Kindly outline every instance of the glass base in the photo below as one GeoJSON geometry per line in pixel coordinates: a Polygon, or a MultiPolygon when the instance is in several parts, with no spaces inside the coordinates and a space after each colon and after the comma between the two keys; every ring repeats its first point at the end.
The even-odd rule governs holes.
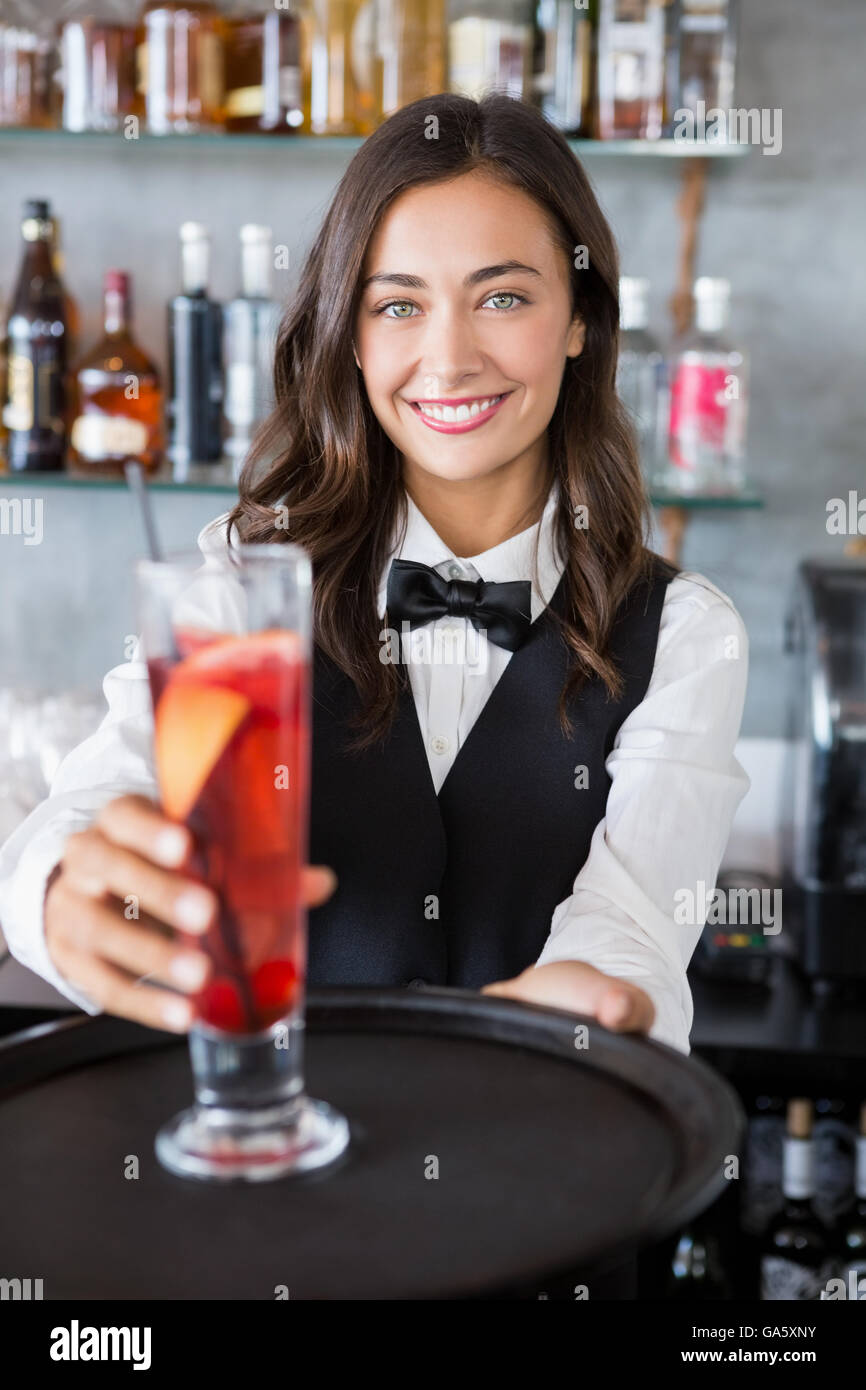
{"type": "Polygon", "coordinates": [[[155,1140],[156,1155],[162,1165],[177,1176],[220,1181],[264,1181],[319,1169],[335,1161],[346,1149],[350,1135],[347,1118],[327,1103],[301,1095],[288,1104],[255,1112],[198,1105],[182,1112],[160,1129],[155,1140]]]}

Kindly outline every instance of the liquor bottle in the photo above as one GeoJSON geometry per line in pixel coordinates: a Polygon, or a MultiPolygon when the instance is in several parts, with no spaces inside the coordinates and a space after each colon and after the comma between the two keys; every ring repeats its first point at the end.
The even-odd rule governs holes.
{"type": "Polygon", "coordinates": [[[270,227],[247,224],[240,228],[241,252],[241,294],[226,305],[224,311],[225,453],[232,460],[234,475],[238,475],[257,426],[273,409],[273,381],[274,351],[280,316],[280,305],[272,299],[272,232],[270,227]]]}
{"type": "Polygon", "coordinates": [[[859,1119],[859,1131],[856,1138],[854,1188],[854,1201],[840,1221],[841,1238],[839,1242],[839,1276],[844,1280],[847,1299],[854,1298],[858,1301],[866,1301],[866,1100],[861,1105],[859,1119]]]}
{"type": "Polygon", "coordinates": [[[72,423],[70,438],[70,471],[119,475],[128,461],[138,462],[146,470],[156,470],[163,458],[162,410],[163,398],[157,368],[133,340],[131,322],[131,282],[128,273],[112,269],[104,275],[104,334],[95,347],[84,356],[71,373],[72,423]]]}
{"type": "Polygon", "coordinates": [[[447,0],[376,0],[376,44],[377,66],[381,74],[381,115],[385,118],[417,99],[444,91],[447,80],[447,0]]]}
{"type": "Polygon", "coordinates": [[[315,135],[367,135],[377,126],[381,115],[381,72],[377,72],[376,53],[376,0],[307,0],[302,13],[302,81],[305,125],[315,135]]]}
{"type": "Polygon", "coordinates": [[[50,30],[50,19],[47,23],[35,4],[19,0],[4,0],[0,17],[0,127],[51,128],[57,125],[57,106],[53,80],[56,67],[55,47],[50,30]]]}
{"type": "Polygon", "coordinates": [[[57,214],[52,214],[49,219],[52,225],[50,246],[52,263],[56,277],[63,285],[63,300],[66,328],[66,359],[68,363],[75,359],[80,338],[81,320],[81,311],[77,300],[68,289],[65,280],[65,259],[61,242],[61,223],[57,214]]]}
{"type": "Polygon", "coordinates": [[[813,1205],[815,1194],[815,1154],[812,1134],[814,1106],[809,1099],[798,1098],[789,1101],[787,1109],[787,1127],[783,1145],[782,1189],[784,1200],[782,1209],[769,1225],[762,1242],[761,1267],[761,1299],[766,1301],[819,1300],[829,1274],[827,1243],[822,1224],[816,1216],[813,1205]]]}
{"type": "Polygon", "coordinates": [[[704,116],[716,107],[727,113],[734,105],[736,41],[736,0],[678,0],[673,21],[674,49],[676,57],[674,105],[678,111],[688,111],[698,118],[702,108],[704,116]]]}
{"type": "Polygon", "coordinates": [[[207,228],[197,222],[186,222],[180,227],[182,291],[168,305],[169,373],[170,382],[167,412],[169,439],[168,452],[177,482],[186,480],[190,466],[218,462],[222,452],[222,307],[208,297],[210,240],[207,228]]]}
{"type": "Polygon", "coordinates": [[[140,16],[137,37],[137,74],[136,81],[138,114],[144,114],[148,131],[155,134],[193,133],[222,128],[224,117],[224,22],[215,5],[202,0],[147,0],[140,16]]]}
{"type": "Polygon", "coordinates": [[[707,1301],[730,1300],[733,1295],[720,1258],[717,1238],[715,1234],[698,1226],[686,1228],[679,1237],[672,1257],[665,1295],[668,1299],[690,1301],[707,1301]]]}
{"type": "Polygon", "coordinates": [[[49,205],[45,200],[29,200],[24,206],[22,233],[25,245],[21,267],[12,299],[7,329],[7,381],[3,409],[8,467],[12,471],[62,471],[66,444],[66,390],[67,341],[63,286],[53,266],[51,243],[53,233],[49,205]]]}
{"type": "Polygon", "coordinates": [[[594,138],[594,89],[597,0],[587,0],[580,7],[571,0],[536,0],[532,90],[533,99],[547,119],[569,138],[594,138]]]}
{"type": "Polygon", "coordinates": [[[529,100],[532,94],[533,78],[533,0],[456,0],[450,11],[451,18],[448,29],[449,45],[449,90],[478,100],[485,91],[499,91],[520,100],[529,100]]]}
{"type": "Polygon", "coordinates": [[[88,131],[115,132],[121,129],[124,118],[134,110],[136,31],[134,25],[122,22],[118,12],[110,9],[103,0],[98,17],[94,15],[92,6],[84,0],[88,11],[79,18],[68,18],[63,22],[60,33],[60,84],[62,91],[62,109],[61,122],[64,129],[77,132],[88,131]]]}
{"type": "Polygon", "coordinates": [[[225,126],[229,132],[259,132],[289,134],[296,132],[303,123],[301,72],[302,25],[299,13],[293,8],[275,8],[273,0],[240,0],[226,17],[226,65],[225,126]]]}
{"type": "Polygon", "coordinates": [[[660,346],[649,330],[649,280],[623,276],[619,281],[620,299],[620,342],[617,377],[618,394],[630,413],[638,436],[642,462],[649,481],[654,481],[663,461],[666,442],[667,403],[665,358],[660,346]]]}
{"type": "Polygon", "coordinates": [[[665,0],[599,0],[599,15],[597,65],[597,115],[598,135],[601,140],[629,139],[658,139],[663,132],[666,61],[666,33],[669,7],[665,0]]]}
{"type": "Polygon", "coordinates": [[[677,345],[670,371],[671,391],[667,469],[661,482],[667,490],[682,493],[735,494],[744,488],[744,461],[748,391],[746,353],[728,342],[726,335],[729,312],[730,284],[724,279],[701,277],[694,283],[696,325],[677,345]]]}

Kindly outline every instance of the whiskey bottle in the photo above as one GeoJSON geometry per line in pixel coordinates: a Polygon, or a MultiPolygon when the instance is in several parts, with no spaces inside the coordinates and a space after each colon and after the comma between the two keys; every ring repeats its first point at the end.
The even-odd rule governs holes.
{"type": "Polygon", "coordinates": [[[64,464],[67,425],[66,374],[67,360],[67,329],[63,285],[55,269],[52,254],[53,226],[47,201],[31,200],[25,203],[22,230],[24,249],[21,267],[11,303],[7,328],[6,386],[3,404],[6,458],[10,471],[62,471],[64,464]]]}
{"type": "Polygon", "coordinates": [[[148,0],[141,12],[137,35],[136,74],[137,112],[144,115],[148,132],[161,135],[175,133],[187,134],[222,128],[224,117],[224,21],[215,5],[199,0],[148,0]]]}
{"type": "Polygon", "coordinates": [[[130,275],[118,270],[108,270],[104,277],[104,334],[96,346],[76,365],[71,377],[73,420],[70,439],[70,472],[121,474],[127,461],[138,462],[145,470],[152,471],[160,465],[163,456],[162,393],[157,368],[133,340],[131,328],[131,302],[130,275]]]}
{"type": "Polygon", "coordinates": [[[208,295],[210,240],[207,228],[196,222],[186,222],[180,227],[182,291],[168,305],[169,393],[167,413],[169,437],[168,454],[173,466],[176,481],[186,481],[190,467],[219,461],[222,453],[222,309],[208,295]]]}
{"type": "Polygon", "coordinates": [[[819,1300],[829,1274],[827,1243],[823,1227],[814,1210],[815,1184],[815,1154],[812,1133],[814,1108],[810,1099],[798,1098],[789,1101],[787,1111],[787,1129],[783,1143],[782,1191],[784,1199],[782,1208],[769,1225],[763,1239],[760,1263],[761,1275],[761,1299],[767,1301],[819,1300]]]}
{"type": "Polygon", "coordinates": [[[716,107],[727,113],[734,105],[736,38],[736,0],[678,0],[673,26],[676,74],[674,102],[677,110],[699,115],[702,102],[704,115],[716,107]]]}
{"type": "Polygon", "coordinates": [[[226,70],[225,123],[227,131],[290,134],[297,131],[303,123],[301,68],[302,29],[300,16],[293,8],[275,8],[273,0],[240,0],[226,17],[226,70]]]}
{"type": "Polygon", "coordinates": [[[314,135],[365,135],[371,133],[381,119],[381,72],[376,70],[376,0],[308,0],[302,13],[302,76],[305,123],[314,135]]]}
{"type": "Polygon", "coordinates": [[[665,83],[667,51],[666,38],[669,7],[665,0],[599,0],[598,54],[597,59],[597,113],[598,135],[601,140],[632,139],[658,139],[663,133],[665,83]]]}
{"type": "Polygon", "coordinates": [[[855,1160],[854,1201],[841,1219],[840,1266],[839,1273],[846,1286],[846,1297],[866,1302],[866,1100],[860,1107],[859,1130],[856,1140],[855,1160]]]}
{"type": "Polygon", "coordinates": [[[381,115],[385,118],[419,98],[438,93],[445,89],[447,77],[447,0],[376,0],[376,45],[377,61],[381,68],[381,115]]]}
{"type": "Polygon", "coordinates": [[[536,0],[532,90],[533,99],[547,119],[570,138],[588,139],[594,136],[594,89],[597,0],[590,0],[580,9],[572,0],[536,0]]]}
{"type": "Polygon", "coordinates": [[[272,232],[270,227],[247,224],[240,229],[241,251],[241,294],[225,306],[224,316],[225,434],[225,453],[232,460],[234,476],[238,475],[244,459],[250,448],[256,427],[269,413],[274,405],[273,388],[274,351],[281,307],[272,297],[272,232]]]}

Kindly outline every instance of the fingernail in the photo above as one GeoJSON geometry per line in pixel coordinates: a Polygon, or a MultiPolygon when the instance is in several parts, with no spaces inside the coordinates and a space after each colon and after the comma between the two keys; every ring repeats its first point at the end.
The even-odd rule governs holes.
{"type": "Polygon", "coordinates": [[[210,923],[213,910],[213,900],[210,894],[197,889],[190,889],[183,892],[175,902],[175,917],[179,926],[190,931],[204,931],[210,923]]]}
{"type": "Polygon", "coordinates": [[[159,832],[154,847],[154,852],[158,860],[168,866],[175,866],[183,860],[187,847],[187,835],[180,827],[169,827],[159,832]]]}
{"type": "Polygon", "coordinates": [[[167,1027],[180,1031],[185,1031],[191,1023],[191,1008],[184,1000],[170,1000],[163,1005],[162,1012],[163,1020],[167,1027]]]}
{"type": "Polygon", "coordinates": [[[207,957],[196,953],[186,953],[175,956],[170,963],[169,972],[173,980],[182,987],[191,990],[197,990],[203,984],[208,972],[209,964],[207,957]]]}

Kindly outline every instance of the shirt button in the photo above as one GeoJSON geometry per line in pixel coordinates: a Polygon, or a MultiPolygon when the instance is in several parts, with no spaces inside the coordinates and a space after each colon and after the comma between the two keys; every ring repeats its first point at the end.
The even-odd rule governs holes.
{"type": "Polygon", "coordinates": [[[421,977],[415,977],[407,981],[407,987],[418,989],[426,987],[429,982],[425,979],[421,977]]]}
{"type": "Polygon", "coordinates": [[[454,579],[461,578],[463,571],[461,566],[453,562],[448,565],[448,574],[450,578],[454,579]]]}
{"type": "Polygon", "coordinates": [[[433,736],[430,741],[430,746],[433,751],[438,754],[444,754],[450,747],[450,740],[444,736],[433,736]]]}

